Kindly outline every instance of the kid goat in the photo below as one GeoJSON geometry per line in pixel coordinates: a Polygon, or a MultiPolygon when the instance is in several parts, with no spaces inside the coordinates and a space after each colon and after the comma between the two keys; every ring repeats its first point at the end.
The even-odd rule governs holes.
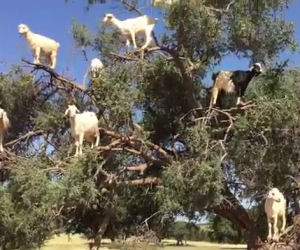
{"type": "Polygon", "coordinates": [[[244,94],[247,87],[252,78],[259,75],[262,71],[262,67],[260,63],[256,63],[252,65],[252,66],[249,70],[245,71],[237,70],[239,71],[220,71],[214,74],[213,74],[212,78],[214,82],[212,90],[212,93],[210,103],[210,107],[211,107],[216,104],[219,92],[223,91],[226,93],[233,93],[238,96],[236,105],[239,105],[241,102],[241,98],[244,94]]]}
{"type": "Polygon", "coordinates": [[[100,59],[96,58],[93,58],[91,61],[90,67],[90,71],[92,78],[96,78],[99,77],[104,66],[100,59]]]}
{"type": "Polygon", "coordinates": [[[268,222],[268,240],[274,239],[272,240],[278,241],[279,239],[279,232],[283,232],[285,228],[286,222],[285,212],[286,208],[286,201],[282,193],[276,188],[273,188],[268,192],[267,197],[265,203],[265,212],[267,216],[268,222]],[[279,219],[282,219],[281,228],[279,228],[279,219]],[[272,228],[273,230],[273,238],[272,235],[272,228]]]}
{"type": "Polygon", "coordinates": [[[24,36],[29,46],[32,51],[34,58],[34,63],[39,65],[40,61],[40,57],[43,56],[46,58],[47,63],[49,63],[50,61],[51,68],[54,69],[56,65],[56,62],[57,52],[60,45],[59,43],[47,37],[31,32],[28,26],[24,24],[20,24],[18,27],[19,33],[24,36]]]}
{"type": "Polygon", "coordinates": [[[98,120],[96,115],[94,112],[90,112],[86,111],[82,113],[78,114],[80,112],[79,111],[75,105],[68,105],[68,107],[66,111],[65,112],[65,116],[69,115],[69,118],[71,126],[71,132],[73,137],[75,141],[76,151],[75,156],[79,155],[77,154],[82,154],[82,149],[83,139],[85,139],[90,142],[92,143],[91,146],[92,149],[94,145],[97,147],[99,143],[100,135],[99,136],[98,120]]]}
{"type": "Polygon", "coordinates": [[[0,108],[0,152],[3,152],[4,151],[3,146],[3,139],[4,135],[7,131],[10,125],[9,118],[8,120],[7,114],[4,110],[0,108]]]}
{"type": "Polygon", "coordinates": [[[114,16],[113,14],[105,14],[103,21],[105,23],[110,24],[119,30],[126,40],[126,43],[127,51],[129,51],[130,41],[131,38],[134,48],[135,49],[137,49],[136,40],[135,41],[136,35],[144,34],[145,36],[145,43],[142,47],[142,49],[144,49],[148,47],[153,39],[152,34],[155,24],[157,19],[153,19],[150,17],[146,15],[141,16],[133,18],[131,18],[121,21],[114,16]]]}

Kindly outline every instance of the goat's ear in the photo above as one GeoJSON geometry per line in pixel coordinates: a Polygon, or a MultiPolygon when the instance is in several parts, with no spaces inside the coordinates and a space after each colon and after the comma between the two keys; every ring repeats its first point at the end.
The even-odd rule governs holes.
{"type": "Polygon", "coordinates": [[[76,109],[76,113],[80,113],[79,109],[77,107],[76,109]]]}

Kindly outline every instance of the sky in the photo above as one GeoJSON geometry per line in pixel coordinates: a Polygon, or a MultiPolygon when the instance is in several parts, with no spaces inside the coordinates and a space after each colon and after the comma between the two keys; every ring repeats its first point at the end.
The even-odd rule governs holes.
{"type": "MultiPolygon", "coordinates": [[[[71,25],[73,18],[85,24],[93,31],[96,31],[102,20],[105,13],[112,13],[121,19],[137,16],[134,12],[129,12],[120,4],[118,0],[108,0],[108,4],[96,4],[87,11],[86,0],[67,0],[67,4],[65,0],[2,0],[0,4],[0,32],[2,33],[0,40],[0,72],[6,72],[12,64],[21,64],[21,59],[25,58],[29,60],[33,60],[27,44],[24,38],[19,36],[17,26],[22,23],[27,24],[33,32],[47,36],[59,42],[60,46],[58,54],[56,71],[70,77],[80,83],[90,63],[85,61],[81,51],[76,47],[71,35],[71,25]]],[[[294,22],[296,26],[296,39],[300,44],[300,0],[294,0],[287,12],[285,16],[286,19],[294,22]]],[[[214,71],[221,69],[241,69],[248,68],[249,64],[248,60],[239,59],[234,56],[227,56],[214,71]]],[[[157,35],[162,30],[163,24],[162,10],[150,7],[150,0],[141,0],[145,2],[141,6],[141,11],[146,14],[159,18],[159,20],[155,30],[157,35]]],[[[281,59],[290,58],[290,66],[300,66],[300,54],[298,52],[293,54],[285,53],[281,54],[281,59]]],[[[91,59],[98,56],[96,52],[88,51],[88,58],[91,59]]]]}

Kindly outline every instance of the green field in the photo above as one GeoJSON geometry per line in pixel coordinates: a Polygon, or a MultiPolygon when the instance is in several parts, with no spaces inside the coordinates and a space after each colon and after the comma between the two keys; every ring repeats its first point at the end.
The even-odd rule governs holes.
{"type": "MultiPolygon", "coordinates": [[[[245,246],[241,245],[221,245],[213,243],[203,242],[196,242],[188,241],[187,246],[175,246],[175,240],[164,240],[163,243],[164,247],[150,246],[147,247],[145,246],[134,248],[141,250],[163,250],[161,249],[170,250],[216,250],[223,249],[225,246],[227,250],[238,249],[245,249],[245,246]]],[[[87,243],[86,239],[77,235],[69,237],[65,235],[56,236],[52,239],[48,241],[44,247],[42,247],[42,250],[81,250],[88,249],[87,243]]],[[[121,248],[114,247],[109,240],[104,240],[103,247],[100,249],[109,250],[117,250],[121,248]]],[[[130,249],[129,247],[125,249],[130,249]]]]}

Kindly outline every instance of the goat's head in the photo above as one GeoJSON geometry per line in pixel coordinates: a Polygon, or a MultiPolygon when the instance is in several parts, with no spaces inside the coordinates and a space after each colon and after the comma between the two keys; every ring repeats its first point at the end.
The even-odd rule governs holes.
{"type": "Polygon", "coordinates": [[[1,108],[0,109],[0,119],[2,119],[5,115],[6,112],[1,108]]]}
{"type": "Polygon", "coordinates": [[[65,116],[69,115],[70,118],[75,117],[76,113],[80,113],[80,112],[76,106],[74,105],[68,105],[68,107],[66,111],[65,112],[65,116]]]}
{"type": "Polygon", "coordinates": [[[100,59],[96,58],[94,58],[91,60],[90,67],[93,68],[102,68],[103,66],[103,65],[100,59]]]}
{"type": "Polygon", "coordinates": [[[8,129],[9,125],[10,127],[10,122],[7,115],[6,111],[4,109],[0,108],[0,121],[1,119],[5,130],[8,129]]]}
{"type": "Polygon", "coordinates": [[[105,15],[103,19],[104,24],[105,23],[109,23],[116,17],[112,14],[109,13],[105,14],[105,15]]]}
{"type": "Polygon", "coordinates": [[[255,73],[255,75],[258,75],[263,72],[263,69],[261,63],[255,63],[251,66],[250,71],[251,71],[255,73]]]}
{"type": "Polygon", "coordinates": [[[22,24],[18,25],[18,27],[19,34],[22,34],[20,35],[27,33],[29,31],[29,27],[28,26],[24,24],[22,24]]]}
{"type": "Polygon", "coordinates": [[[272,188],[268,193],[267,195],[267,199],[271,199],[277,202],[281,202],[282,198],[283,198],[282,193],[277,189],[279,188],[272,188]]]}

